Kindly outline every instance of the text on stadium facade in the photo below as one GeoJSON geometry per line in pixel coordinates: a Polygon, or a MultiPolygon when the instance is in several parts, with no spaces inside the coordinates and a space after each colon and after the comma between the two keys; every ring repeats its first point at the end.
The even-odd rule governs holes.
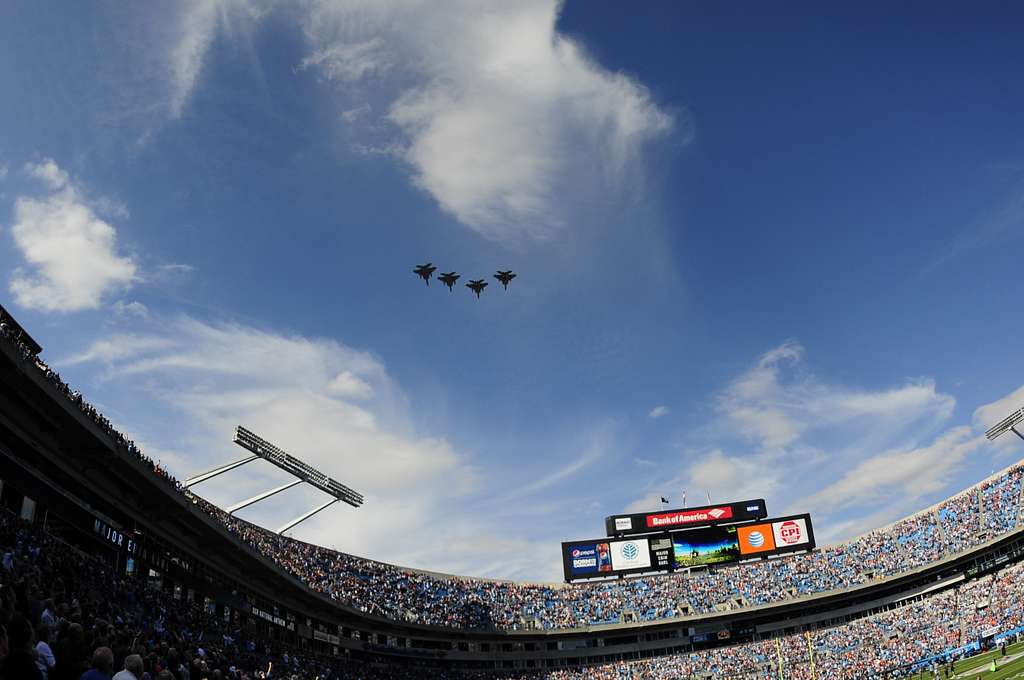
{"type": "Polygon", "coordinates": [[[713,508],[709,510],[673,512],[646,516],[646,525],[650,528],[670,527],[688,524],[724,521],[733,518],[732,508],[728,506],[713,508]]]}
{"type": "Polygon", "coordinates": [[[137,553],[137,542],[132,536],[124,532],[115,529],[99,518],[94,518],[94,532],[110,544],[120,549],[125,550],[128,554],[133,555],[137,553]]]}
{"type": "Polygon", "coordinates": [[[677,528],[744,522],[763,519],[768,516],[764,499],[755,499],[738,502],[687,508],[674,509],[655,512],[608,516],[605,520],[607,536],[649,533],[677,528]]]}

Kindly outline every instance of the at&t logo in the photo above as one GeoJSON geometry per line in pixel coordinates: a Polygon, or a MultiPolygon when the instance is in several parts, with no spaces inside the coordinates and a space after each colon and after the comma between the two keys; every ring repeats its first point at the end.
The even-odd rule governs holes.
{"type": "Polygon", "coordinates": [[[763,546],[765,542],[765,538],[763,534],[758,531],[751,531],[748,537],[748,540],[750,545],[755,548],[759,548],[763,546]]]}

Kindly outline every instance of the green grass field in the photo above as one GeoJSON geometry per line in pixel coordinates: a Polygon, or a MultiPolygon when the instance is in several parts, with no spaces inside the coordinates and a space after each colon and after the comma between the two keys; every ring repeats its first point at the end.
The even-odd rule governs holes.
{"type": "MultiPolygon", "coordinates": [[[[991,659],[999,657],[999,651],[995,650],[962,660],[954,665],[954,676],[972,680],[977,677],[983,680],[1024,680],[1024,657],[1019,658],[1010,663],[1000,667],[994,672],[988,670],[991,659]]],[[[1024,642],[1007,647],[1007,656],[1024,653],[1024,642]]],[[[920,677],[924,680],[934,680],[931,672],[925,672],[920,677]]],[[[945,674],[941,673],[936,678],[945,678],[945,674]]],[[[919,678],[917,674],[912,678],[919,678]]]]}

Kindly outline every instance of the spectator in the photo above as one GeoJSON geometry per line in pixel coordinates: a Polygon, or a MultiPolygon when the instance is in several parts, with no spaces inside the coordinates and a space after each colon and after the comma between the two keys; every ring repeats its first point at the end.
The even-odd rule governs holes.
{"type": "Polygon", "coordinates": [[[143,676],[143,661],[141,656],[137,654],[132,654],[125,657],[124,669],[113,676],[113,680],[141,680],[143,676]]]}
{"type": "Polygon", "coordinates": [[[43,680],[36,662],[34,643],[34,631],[29,621],[24,615],[17,613],[12,618],[8,627],[8,652],[3,667],[2,680],[43,680]]]}
{"type": "Polygon", "coordinates": [[[80,680],[112,680],[112,676],[114,664],[113,651],[108,647],[103,646],[97,648],[94,653],[92,659],[92,668],[81,675],[80,680]]]}
{"type": "Polygon", "coordinates": [[[35,648],[36,658],[36,662],[43,680],[48,680],[50,673],[56,664],[56,660],[49,644],[51,636],[51,627],[43,620],[36,628],[36,634],[37,642],[35,648]]]}

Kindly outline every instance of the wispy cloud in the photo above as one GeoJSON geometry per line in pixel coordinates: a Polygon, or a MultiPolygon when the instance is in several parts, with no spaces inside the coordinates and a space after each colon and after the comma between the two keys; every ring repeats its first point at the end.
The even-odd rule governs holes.
{"type": "Polygon", "coordinates": [[[713,398],[714,408],[709,421],[682,444],[676,462],[660,466],[669,473],[660,475],[629,507],[649,510],[666,490],[687,489],[701,497],[708,490],[714,498],[766,498],[774,513],[811,511],[829,526],[857,530],[862,523],[849,521],[849,512],[881,522],[888,521],[945,488],[970,455],[985,444],[970,427],[947,428],[957,400],[939,391],[931,379],[914,379],[895,386],[872,390],[832,383],[817,376],[805,363],[805,348],[793,339],[763,353],[750,367],[725,384],[713,398]]]}
{"type": "MultiPolygon", "coordinates": [[[[183,476],[238,455],[230,436],[235,425],[246,425],[302,459],[367,495],[366,505],[361,509],[337,508],[297,529],[296,536],[369,556],[441,570],[495,570],[485,553],[470,550],[473,541],[502,543],[484,518],[462,511],[482,482],[471,460],[442,437],[416,434],[403,394],[379,358],[336,341],[273,333],[238,324],[209,324],[190,317],[156,318],[132,322],[133,333],[114,333],[97,340],[83,352],[60,363],[63,369],[97,370],[104,384],[124,402],[148,404],[124,419],[133,422],[133,436],[156,446],[176,474],[183,476]]],[[[228,480],[211,480],[195,490],[224,505],[280,482],[276,469],[250,466],[228,480]]],[[[316,504],[319,492],[298,488],[245,512],[247,517],[273,528],[316,504]]],[[[503,575],[529,569],[525,559],[498,570],[503,575]]]]}
{"type": "Polygon", "coordinates": [[[960,234],[945,244],[943,248],[922,270],[922,274],[928,274],[969,253],[988,246],[1024,235],[1024,174],[1019,167],[1013,167],[1003,170],[1016,177],[1003,196],[990,211],[978,217],[972,224],[966,225],[960,234]]]}
{"type": "Polygon", "coordinates": [[[390,100],[384,117],[400,134],[397,139],[358,142],[362,148],[401,148],[400,156],[412,169],[414,182],[463,223],[492,239],[544,238],[557,232],[562,224],[565,193],[598,177],[613,182],[621,178],[646,142],[672,129],[673,117],[658,107],[642,84],[624,74],[608,72],[585,54],[581,46],[555,29],[560,5],[556,0],[533,0],[524,3],[434,2],[417,1],[394,5],[372,2],[314,2],[304,20],[312,51],[300,64],[345,87],[345,111],[361,111],[359,96],[390,100]],[[373,87],[350,88],[355,81],[365,85],[372,80],[373,87]]]}
{"type": "Polygon", "coordinates": [[[745,372],[726,387],[716,400],[716,408],[728,426],[759,446],[764,452],[785,450],[813,430],[833,428],[863,420],[872,422],[874,427],[892,433],[916,421],[928,426],[943,422],[950,417],[956,404],[954,397],[938,392],[934,381],[927,379],[912,380],[893,388],[871,391],[820,382],[813,374],[799,371],[805,349],[796,341],[789,341],[763,354],[754,367],[745,372]]]}
{"type": "Polygon", "coordinates": [[[947,431],[926,446],[905,450],[892,450],[868,457],[850,468],[841,478],[821,489],[804,500],[809,506],[828,507],[832,512],[856,506],[878,505],[899,497],[901,504],[924,498],[941,491],[950,483],[953,473],[959,469],[966,457],[984,445],[985,439],[965,425],[947,431]]]}
{"type": "Polygon", "coordinates": [[[661,405],[654,407],[648,414],[648,417],[652,419],[657,419],[662,417],[670,413],[670,410],[667,406],[661,405]]]}
{"type": "MultiPolygon", "coordinates": [[[[574,458],[564,465],[542,476],[531,482],[517,488],[502,497],[502,502],[529,496],[553,486],[573,477],[609,456],[612,443],[612,427],[609,422],[594,428],[588,436],[588,440],[582,449],[574,458]]],[[[543,467],[549,467],[548,463],[544,460],[543,467]]]]}
{"type": "Polygon", "coordinates": [[[118,316],[130,316],[144,319],[149,316],[149,311],[146,305],[138,301],[125,302],[124,300],[118,300],[112,305],[112,309],[118,316]]]}

